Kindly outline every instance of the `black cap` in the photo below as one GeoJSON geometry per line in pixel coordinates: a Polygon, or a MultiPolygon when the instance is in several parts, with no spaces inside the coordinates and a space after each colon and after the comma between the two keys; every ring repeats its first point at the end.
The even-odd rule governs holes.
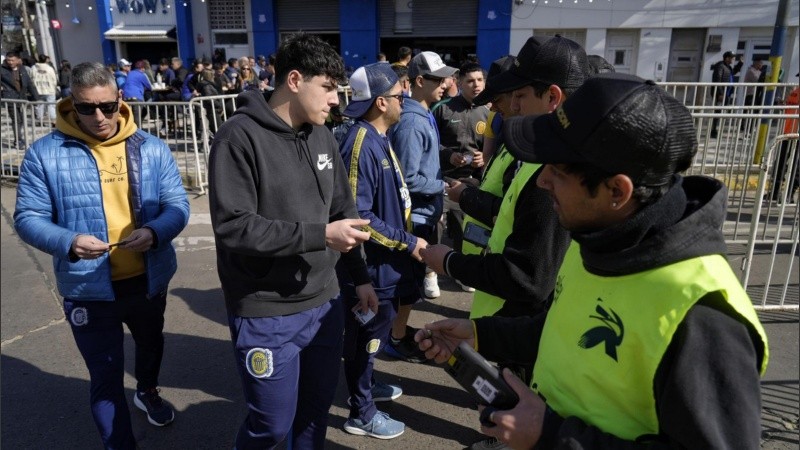
{"type": "Polygon", "coordinates": [[[473,104],[480,106],[490,102],[495,97],[502,92],[497,91],[494,87],[494,79],[500,74],[509,70],[514,64],[516,57],[512,55],[506,55],[492,62],[488,74],[484,90],[477,96],[473,100],[473,104]]]}
{"type": "Polygon", "coordinates": [[[735,55],[735,53],[731,51],[725,51],[723,55],[723,59],[730,57],[734,57],[735,55]]]}
{"type": "Polygon", "coordinates": [[[523,161],[541,163],[563,164],[586,163],[612,174],[625,174],[638,186],[661,186],[669,183],[673,175],[688,168],[697,150],[697,140],[692,117],[687,108],[652,81],[626,74],[609,73],[597,75],[590,79],[551,114],[506,119],[503,126],[505,142],[512,155],[523,161]]]}
{"type": "Polygon", "coordinates": [[[557,35],[553,37],[540,37],[534,36],[529,38],[518,54],[513,66],[507,71],[497,76],[493,88],[499,93],[515,90],[535,82],[540,82],[565,88],[578,88],[587,79],[589,71],[587,56],[583,48],[572,40],[557,35]]]}

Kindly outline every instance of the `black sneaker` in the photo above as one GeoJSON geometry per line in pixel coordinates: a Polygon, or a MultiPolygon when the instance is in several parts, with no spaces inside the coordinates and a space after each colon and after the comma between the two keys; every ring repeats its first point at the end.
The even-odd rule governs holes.
{"type": "Polygon", "coordinates": [[[134,404],[141,410],[147,413],[148,421],[155,426],[165,426],[171,423],[174,419],[174,411],[168,404],[161,399],[158,388],[152,388],[144,392],[136,392],[134,396],[134,404]]]}
{"type": "Polygon", "coordinates": [[[392,338],[391,335],[387,343],[384,347],[384,353],[394,358],[413,363],[425,363],[427,360],[423,351],[418,348],[418,343],[414,341],[414,335],[417,329],[407,326],[405,336],[399,340],[392,338]]]}
{"type": "Polygon", "coordinates": [[[509,449],[511,448],[500,441],[493,437],[490,437],[474,443],[469,447],[464,450],[498,450],[509,449]]]}

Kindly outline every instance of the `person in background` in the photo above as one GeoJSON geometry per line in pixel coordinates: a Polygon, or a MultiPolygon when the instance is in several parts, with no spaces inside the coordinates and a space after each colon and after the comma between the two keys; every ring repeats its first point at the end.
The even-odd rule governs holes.
{"type": "MultiPolygon", "coordinates": [[[[741,58],[731,51],[726,51],[723,55],[723,59],[712,66],[712,83],[726,83],[730,86],[718,86],[712,89],[714,96],[715,105],[727,105],[731,103],[732,98],[734,77],[741,69],[743,62],[741,58]],[[735,58],[737,62],[735,66],[731,66],[735,58]]],[[[720,119],[716,118],[712,120],[712,129],[710,135],[711,138],[717,138],[718,134],[717,126],[720,119]]],[[[715,110],[715,113],[721,113],[723,110],[715,110]]]]}
{"type": "Polygon", "coordinates": [[[146,59],[141,60],[141,61],[143,65],[143,72],[147,77],[151,84],[155,83],[155,74],[152,68],[150,61],[146,59]]]}
{"type": "Polygon", "coordinates": [[[345,305],[344,371],[349,393],[349,417],[343,428],[349,433],[387,439],[396,437],[404,432],[405,425],[376,408],[375,402],[394,400],[402,394],[402,388],[375,380],[373,369],[375,357],[385,344],[401,298],[408,298],[407,303],[413,303],[422,295],[414,277],[415,261],[420,261],[418,250],[427,246],[426,241],[411,234],[409,224],[411,202],[399,162],[386,136],[387,130],[399,120],[404,99],[398,78],[387,63],[376,63],[357,68],[349,82],[355,93],[343,114],[356,119],[356,123],[349,129],[340,146],[359,216],[370,221],[366,229],[372,237],[364,245],[368,269],[379,300],[377,315],[363,324],[350,311],[359,307],[353,283],[346,271],[339,271],[339,281],[345,305]]]}
{"type": "MultiPolygon", "coordinates": [[[[437,125],[441,146],[439,155],[443,175],[456,180],[478,177],[485,161],[482,151],[483,145],[483,134],[486,129],[489,110],[485,105],[474,105],[473,100],[485,89],[485,73],[479,64],[468,62],[461,66],[458,73],[458,85],[459,95],[439,101],[431,110],[437,125]]],[[[464,214],[457,203],[445,197],[444,205],[447,234],[453,241],[453,246],[456,251],[462,251],[464,214]]],[[[457,284],[466,292],[474,292],[474,288],[457,280],[457,284]]]]}
{"type": "Polygon", "coordinates": [[[300,33],[283,40],[276,55],[276,90],[268,92],[246,91],[237,97],[239,108],[220,128],[214,139],[209,164],[209,201],[217,251],[217,267],[227,310],[232,345],[249,413],[239,429],[235,444],[236,449],[272,449],[288,438],[293,449],[323,449],[329,416],[338,381],[345,316],[334,266],[341,260],[354,282],[360,310],[377,312],[378,300],[370,281],[360,244],[370,238],[369,232],[362,230],[370,221],[359,219],[337,144],[324,123],[330,109],[338,104],[337,83],[344,80],[343,62],[334,49],[317,36],[300,33]]]}
{"type": "Polygon", "coordinates": [[[726,259],[726,244],[722,232],[728,191],[722,182],[706,176],[681,177],[697,152],[697,134],[691,112],[656,83],[625,74],[608,73],[589,78],[555,113],[507,120],[502,131],[510,151],[521,160],[545,165],[537,183],[550,194],[558,219],[580,246],[580,252],[570,252],[560,269],[553,303],[548,311],[534,317],[514,318],[489,317],[473,320],[449,319],[429,324],[415,336],[421,348],[439,364],[448,360],[456,346],[465,341],[489,360],[510,360],[533,363],[533,380],[528,386],[506,369],[501,374],[520,398],[512,409],[481,408],[482,431],[512,448],[759,448],[762,434],[759,374],[765,373],[768,360],[768,339],[749,298],[726,259]]]}
{"type": "MultiPolygon", "coordinates": [[[[224,114],[224,105],[221,99],[217,99],[210,102],[205,102],[203,106],[206,114],[205,118],[207,122],[208,130],[213,134],[217,132],[219,125],[223,122],[224,114]]],[[[221,85],[218,84],[217,78],[213,70],[205,69],[199,74],[199,81],[197,87],[201,97],[207,97],[221,95],[221,85]]]]}
{"type": "Polygon", "coordinates": [[[239,65],[240,66],[238,79],[241,84],[241,91],[252,90],[260,90],[260,82],[256,76],[251,66],[247,62],[242,61],[239,65]]]}
{"type": "MultiPolygon", "coordinates": [[[[445,184],[442,178],[439,162],[440,140],[435,120],[430,110],[431,106],[441,100],[447,80],[457,69],[445,65],[437,53],[421,52],[412,59],[408,66],[409,77],[412,81],[411,97],[405,99],[400,120],[390,132],[391,145],[396,152],[404,173],[411,200],[411,234],[430,243],[436,243],[436,226],[442,215],[445,184]]],[[[413,306],[419,299],[401,299],[384,352],[392,357],[415,363],[425,362],[425,358],[413,341],[414,328],[407,325],[413,306]]],[[[436,272],[427,272],[423,263],[416,263],[415,279],[423,289],[423,295],[428,298],[437,298],[440,294],[436,272]]]]}
{"type": "Polygon", "coordinates": [[[116,79],[117,85],[119,89],[123,89],[126,82],[128,74],[131,70],[132,65],[129,61],[122,57],[118,62],[117,67],[114,73],[116,79]]]}
{"type": "Polygon", "coordinates": [[[403,46],[398,49],[397,60],[394,64],[399,64],[404,66],[408,66],[412,58],[412,51],[410,47],[403,46]]]}
{"type": "Polygon", "coordinates": [[[410,82],[408,74],[408,67],[394,62],[391,66],[398,78],[403,92],[403,96],[410,97],[410,82]]]}
{"type": "Polygon", "coordinates": [[[502,123],[504,118],[513,116],[510,109],[511,103],[511,92],[502,93],[498,92],[492,88],[489,82],[490,78],[510,69],[516,59],[514,55],[507,55],[494,61],[491,65],[489,70],[485,88],[472,102],[476,105],[490,104],[490,111],[486,121],[487,125],[484,131],[483,138],[483,157],[486,162],[483,172],[484,178],[490,161],[491,161],[500,145],[498,141],[501,135],[502,123]]]}
{"type": "Polygon", "coordinates": [[[61,63],[58,76],[59,82],[59,87],[61,91],[61,97],[64,98],[70,96],[71,72],[71,63],[67,60],[62,60],[61,63]]]}
{"type": "MultiPolygon", "coordinates": [[[[763,82],[762,77],[764,75],[761,70],[765,67],[761,58],[755,57],[752,63],[745,72],[744,79],[744,83],[756,83],[763,82]]],[[[745,95],[744,106],[746,107],[762,105],[762,88],[755,86],[745,86],[745,95]]],[[[757,120],[751,119],[741,119],[740,131],[747,131],[757,124],[757,120]]],[[[744,113],[755,113],[761,110],[745,109],[744,113]]]]}
{"type": "Polygon", "coordinates": [[[227,67],[225,69],[225,74],[232,80],[238,76],[239,62],[236,58],[229,58],[227,67]]]}
{"type": "MultiPolygon", "coordinates": [[[[800,188],[800,148],[798,148],[797,140],[783,140],[776,156],[775,162],[776,166],[770,190],[769,199],[776,202],[781,202],[796,203],[796,197],[800,188]],[[794,157],[793,157],[791,173],[787,174],[788,164],[791,158],[790,151],[793,144],[794,148],[794,157]],[[782,196],[781,186],[788,174],[785,197],[782,196]]],[[[797,107],[800,102],[800,87],[795,87],[783,102],[786,106],[794,106],[794,108],[789,108],[784,111],[786,117],[783,128],[783,134],[798,133],[798,109],[797,107]]]]}
{"type": "MultiPolygon", "coordinates": [[[[7,52],[4,60],[0,68],[0,79],[2,83],[0,89],[0,98],[16,100],[35,100],[39,95],[26,69],[21,67],[21,58],[17,52],[7,52]]],[[[20,149],[24,149],[27,144],[24,137],[24,131],[22,126],[25,122],[22,105],[18,103],[14,103],[6,105],[8,115],[11,121],[11,129],[13,130],[14,144],[20,149]]]]}
{"type": "Polygon", "coordinates": [[[127,325],[134,341],[136,390],[133,397],[134,406],[146,413],[149,423],[161,427],[174,421],[174,410],[160,397],[158,380],[164,349],[163,327],[168,284],[178,267],[172,241],[188,223],[189,204],[176,163],[168,146],[157,138],[136,128],[129,105],[122,101],[114,76],[101,63],[81,63],[72,70],[71,96],[58,103],[57,129],[34,143],[26,153],[21,167],[13,226],[23,241],[52,256],[59,294],[64,297],[63,309],[77,346],[89,371],[91,412],[106,449],[137,449],[124,387],[125,368],[123,324],[127,325]]]}
{"type": "Polygon", "coordinates": [[[40,104],[36,105],[35,113],[37,120],[44,124],[45,121],[44,113],[47,108],[47,116],[50,125],[55,126],[56,112],[55,103],[58,90],[58,82],[56,73],[52,66],[47,62],[50,58],[45,55],[39,54],[38,64],[35,64],[33,70],[32,81],[38,93],[38,101],[50,103],[48,105],[40,104]]]}
{"type": "Polygon", "coordinates": [[[146,94],[147,91],[152,91],[152,85],[149,78],[146,74],[146,65],[144,60],[140,60],[135,63],[135,68],[128,73],[126,82],[123,88],[123,99],[127,102],[141,102],[146,101],[149,94],[146,94]]]}
{"type": "Polygon", "coordinates": [[[381,52],[380,51],[377,55],[376,60],[377,58],[377,62],[388,62],[387,58],[385,53],[381,52]]]}

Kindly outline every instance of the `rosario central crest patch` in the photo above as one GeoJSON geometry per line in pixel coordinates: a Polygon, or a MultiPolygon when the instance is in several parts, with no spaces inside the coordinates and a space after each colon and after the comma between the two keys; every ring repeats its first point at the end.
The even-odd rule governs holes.
{"type": "Polygon", "coordinates": [[[87,309],[84,307],[76,307],[71,311],[70,315],[70,319],[71,323],[75,326],[83,326],[88,324],[89,319],[87,309]]]}
{"type": "Polygon", "coordinates": [[[246,356],[246,367],[248,372],[255,378],[267,378],[271,376],[273,372],[273,356],[271,350],[262,348],[254,348],[249,350],[246,356]]]}
{"type": "Polygon", "coordinates": [[[377,352],[379,348],[380,344],[380,339],[372,339],[367,343],[366,350],[368,354],[372,354],[377,352]]]}

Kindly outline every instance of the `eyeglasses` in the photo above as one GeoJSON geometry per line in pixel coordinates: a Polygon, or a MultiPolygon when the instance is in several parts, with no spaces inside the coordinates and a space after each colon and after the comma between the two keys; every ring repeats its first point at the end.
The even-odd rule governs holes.
{"type": "Polygon", "coordinates": [[[249,70],[247,71],[252,70],[248,67],[242,68],[243,72],[245,70],[249,70]]]}
{"type": "Polygon", "coordinates": [[[436,83],[440,84],[446,81],[446,78],[442,78],[431,75],[422,75],[422,77],[426,80],[432,81],[436,83]]]}
{"type": "Polygon", "coordinates": [[[87,116],[95,114],[96,109],[100,109],[101,112],[105,115],[109,115],[117,112],[119,108],[119,100],[109,102],[104,102],[96,104],[94,103],[73,103],[74,108],[78,114],[87,116]]]}
{"type": "Polygon", "coordinates": [[[381,96],[381,97],[386,98],[396,98],[401,105],[404,103],[404,96],[401,92],[400,94],[386,95],[381,96]]]}

